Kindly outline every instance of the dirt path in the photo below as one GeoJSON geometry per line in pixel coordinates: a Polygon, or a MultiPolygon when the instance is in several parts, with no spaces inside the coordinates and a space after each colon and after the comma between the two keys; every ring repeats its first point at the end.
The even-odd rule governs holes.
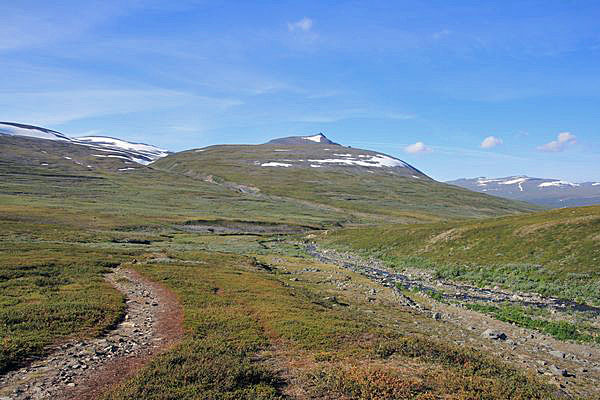
{"type": "Polygon", "coordinates": [[[106,276],[107,280],[125,296],[127,306],[125,319],[113,330],[101,338],[80,342],[70,342],[61,346],[44,359],[0,377],[0,400],[11,399],[21,400],[56,399],[75,399],[80,400],[95,399],[111,386],[122,381],[132,375],[154,355],[180,340],[183,334],[183,311],[174,294],[164,287],[143,277],[135,271],[119,268],[106,276]]]}

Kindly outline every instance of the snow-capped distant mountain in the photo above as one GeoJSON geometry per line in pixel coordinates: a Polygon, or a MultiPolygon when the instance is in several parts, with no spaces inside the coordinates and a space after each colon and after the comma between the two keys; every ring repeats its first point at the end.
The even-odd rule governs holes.
{"type": "Polygon", "coordinates": [[[469,179],[462,179],[446,182],[447,183],[475,191],[506,198],[525,201],[536,204],[557,208],[562,207],[600,204],[600,182],[574,183],[558,179],[550,179],[534,178],[526,176],[514,176],[502,178],[489,178],[481,177],[469,179]]]}
{"type": "Polygon", "coordinates": [[[146,165],[158,159],[169,155],[168,151],[157,147],[145,144],[128,142],[123,140],[109,137],[91,136],[72,138],[61,133],[44,128],[29,125],[7,122],[0,122],[0,135],[19,136],[41,139],[68,142],[72,144],[85,146],[102,153],[93,156],[100,157],[107,157],[127,159],[137,163],[146,165]]]}

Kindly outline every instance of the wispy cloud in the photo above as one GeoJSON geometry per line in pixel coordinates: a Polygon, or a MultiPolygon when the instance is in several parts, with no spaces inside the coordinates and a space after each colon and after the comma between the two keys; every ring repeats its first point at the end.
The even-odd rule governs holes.
{"type": "Polygon", "coordinates": [[[393,112],[387,112],[375,109],[371,106],[362,106],[352,107],[340,109],[329,109],[326,111],[316,111],[304,113],[296,113],[292,120],[302,122],[327,123],[335,122],[350,119],[365,119],[388,120],[410,120],[416,118],[416,115],[407,113],[393,112]]]}
{"type": "Polygon", "coordinates": [[[85,90],[50,91],[46,92],[0,92],[0,108],[3,114],[3,119],[20,122],[27,122],[43,125],[60,124],[85,118],[166,109],[188,105],[192,105],[203,110],[221,111],[243,103],[239,100],[235,99],[200,96],[184,92],[161,89],[90,89],[85,90]]]}
{"type": "Polygon", "coordinates": [[[562,132],[557,135],[557,140],[552,141],[538,147],[538,150],[548,152],[560,152],[566,149],[568,146],[576,143],[576,136],[568,132],[562,132]]]}
{"type": "Polygon", "coordinates": [[[117,2],[111,1],[90,1],[88,2],[53,2],[50,7],[41,4],[36,7],[27,6],[21,2],[15,2],[3,4],[3,22],[0,26],[0,51],[19,49],[27,47],[33,47],[57,41],[80,36],[102,23],[112,18],[126,14],[137,7],[136,2],[128,1],[117,2]]]}
{"type": "Polygon", "coordinates": [[[307,17],[305,17],[295,22],[288,22],[288,30],[291,32],[299,30],[305,32],[310,31],[313,26],[313,20],[307,17]]]}
{"type": "Polygon", "coordinates": [[[349,109],[330,110],[323,112],[317,112],[302,114],[298,114],[291,117],[290,119],[298,122],[319,123],[330,123],[353,118],[360,118],[368,115],[368,111],[363,108],[347,108],[349,109]]]}
{"type": "Polygon", "coordinates": [[[433,33],[432,37],[437,40],[447,36],[451,34],[453,32],[447,29],[443,29],[443,30],[433,33]]]}
{"type": "Polygon", "coordinates": [[[489,149],[497,146],[498,145],[503,144],[503,140],[497,137],[493,136],[488,136],[481,142],[480,147],[485,149],[489,149]]]}
{"type": "Polygon", "coordinates": [[[170,125],[165,127],[170,131],[185,133],[195,133],[202,132],[204,129],[201,127],[194,125],[183,125],[179,124],[181,125],[170,125]]]}
{"type": "Polygon", "coordinates": [[[419,141],[413,144],[406,146],[404,149],[405,152],[410,154],[429,153],[433,151],[430,147],[426,146],[424,143],[419,141]]]}
{"type": "Polygon", "coordinates": [[[417,118],[418,117],[414,114],[406,113],[392,112],[385,114],[386,119],[387,118],[397,120],[409,120],[417,118]]]}

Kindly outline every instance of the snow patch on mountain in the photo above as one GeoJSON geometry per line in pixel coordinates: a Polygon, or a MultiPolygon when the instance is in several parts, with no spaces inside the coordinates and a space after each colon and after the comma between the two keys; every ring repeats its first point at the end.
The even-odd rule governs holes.
{"type": "Polygon", "coordinates": [[[385,155],[378,154],[374,156],[363,157],[362,159],[349,158],[351,157],[340,159],[309,159],[308,161],[312,163],[327,164],[335,164],[354,165],[368,167],[375,167],[379,168],[384,167],[409,167],[407,164],[399,160],[385,155]]]}
{"type": "Polygon", "coordinates": [[[84,137],[79,137],[71,139],[81,144],[92,144],[104,146],[110,148],[132,151],[143,154],[156,159],[164,157],[168,155],[168,151],[157,147],[141,143],[137,143],[129,142],[119,139],[109,137],[93,136],[88,136],[84,137]]]}
{"type": "Polygon", "coordinates": [[[324,137],[322,134],[312,136],[304,137],[302,138],[308,140],[313,141],[319,143],[323,141],[324,137]]]}
{"type": "Polygon", "coordinates": [[[502,184],[507,185],[516,184],[520,184],[525,182],[529,179],[528,178],[524,178],[523,177],[515,179],[514,179],[502,182],[499,183],[502,184]]]}
{"type": "Polygon", "coordinates": [[[573,183],[567,181],[559,180],[558,181],[546,182],[544,182],[538,185],[538,187],[559,187],[564,186],[577,187],[581,185],[573,183]]]}
{"type": "Polygon", "coordinates": [[[521,184],[526,182],[532,178],[522,176],[516,177],[510,177],[506,178],[490,179],[483,177],[477,178],[477,186],[488,186],[486,185],[491,184],[512,185],[517,184],[521,185],[521,184]]]}
{"type": "Polygon", "coordinates": [[[268,144],[283,145],[304,145],[321,144],[338,145],[338,144],[328,139],[323,133],[320,133],[315,135],[301,136],[293,136],[281,138],[274,139],[268,142],[268,144]]]}
{"type": "Polygon", "coordinates": [[[480,186],[485,186],[490,183],[493,183],[500,182],[503,180],[499,179],[494,179],[478,178],[477,183],[480,186]]]}
{"type": "Polygon", "coordinates": [[[94,157],[111,158],[118,158],[128,160],[130,160],[130,158],[125,156],[117,155],[100,155],[95,154],[91,155],[94,157]]]}
{"type": "MultiPolygon", "coordinates": [[[[107,157],[126,159],[141,164],[146,165],[169,154],[167,150],[141,143],[134,143],[119,139],[110,137],[96,136],[87,136],[75,138],[71,138],[61,133],[44,128],[23,124],[4,122],[0,122],[0,135],[19,136],[41,139],[66,142],[77,145],[87,146],[94,150],[109,153],[117,153],[107,157]]],[[[100,155],[93,155],[97,157],[103,157],[100,155]]]]}
{"type": "Polygon", "coordinates": [[[520,178],[512,179],[507,181],[499,182],[501,184],[505,185],[509,185],[518,184],[519,189],[520,191],[524,191],[522,184],[528,181],[529,179],[530,178],[522,177],[518,177],[520,178]]]}
{"type": "Polygon", "coordinates": [[[286,163],[272,162],[269,162],[261,164],[262,167],[290,167],[293,165],[286,163]]]}
{"type": "Polygon", "coordinates": [[[0,122],[0,134],[8,135],[13,136],[23,136],[41,139],[63,141],[69,141],[70,139],[66,136],[58,132],[50,130],[29,125],[13,123],[4,122],[0,122]]]}

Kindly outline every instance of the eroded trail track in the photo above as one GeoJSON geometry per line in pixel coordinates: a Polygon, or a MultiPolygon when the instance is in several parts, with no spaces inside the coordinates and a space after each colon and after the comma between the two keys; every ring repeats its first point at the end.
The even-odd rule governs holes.
{"type": "Polygon", "coordinates": [[[119,268],[106,276],[107,280],[125,296],[127,306],[125,319],[103,337],[86,341],[66,343],[59,347],[43,360],[36,361],[28,366],[12,372],[0,377],[0,400],[9,399],[76,399],[80,400],[96,398],[111,386],[130,376],[154,355],[180,340],[183,334],[183,312],[174,294],[164,287],[154,282],[149,281],[133,270],[119,268]]]}

